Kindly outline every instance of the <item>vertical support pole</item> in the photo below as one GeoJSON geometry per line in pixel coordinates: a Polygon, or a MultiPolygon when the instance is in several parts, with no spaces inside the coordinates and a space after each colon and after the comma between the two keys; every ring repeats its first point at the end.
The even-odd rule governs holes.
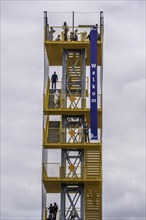
{"type": "Polygon", "coordinates": [[[42,207],[41,212],[42,210],[41,216],[41,220],[44,220],[45,216],[45,210],[47,198],[47,194],[43,183],[42,184],[42,207]]]}
{"type": "Polygon", "coordinates": [[[81,220],[82,220],[86,219],[84,217],[84,204],[85,206],[84,201],[84,185],[81,185],[81,189],[80,187],[81,191],[81,198],[80,202],[81,212],[81,220]]]}
{"type": "Polygon", "coordinates": [[[67,130],[66,125],[66,118],[63,114],[62,119],[62,135],[61,133],[62,137],[62,143],[66,143],[66,128],[67,130]]]}
{"type": "Polygon", "coordinates": [[[67,104],[66,89],[66,73],[67,75],[66,70],[67,72],[66,64],[67,66],[66,62],[66,58],[67,54],[66,50],[63,50],[62,59],[62,100],[63,98],[62,103],[62,107],[65,108],[66,108],[67,104]]]}
{"type": "MultiPolygon", "coordinates": [[[[45,208],[47,204],[46,205],[47,199],[47,195],[43,182],[42,183],[42,212],[41,217],[42,215],[42,220],[44,220],[45,212],[45,208]]],[[[42,178],[43,176],[43,163],[47,163],[48,161],[48,150],[44,149],[42,149],[42,178]]]]}
{"type": "Polygon", "coordinates": [[[48,19],[47,21],[48,17],[47,19],[47,13],[48,12],[44,11],[44,41],[46,41],[47,37],[47,31],[48,19]]]}
{"type": "MultiPolygon", "coordinates": [[[[65,49],[63,49],[62,58],[62,100],[62,108],[66,108],[67,106],[66,87],[66,70],[67,72],[66,63],[66,58],[67,54],[65,49]]],[[[66,206],[65,188],[66,187],[65,184],[61,184],[61,212],[60,214],[61,218],[59,219],[64,220],[65,220],[65,210],[66,206]]],[[[61,151],[61,175],[65,177],[66,173],[66,166],[65,151],[63,148],[61,151]]],[[[66,118],[63,114],[62,119],[62,140],[64,144],[66,141],[66,126],[65,122],[66,118]]]]}
{"type": "Polygon", "coordinates": [[[66,178],[66,161],[65,154],[66,156],[65,151],[67,150],[63,149],[61,151],[61,168],[62,178],[66,178]]]}
{"type": "Polygon", "coordinates": [[[72,13],[72,31],[74,34],[74,10],[72,13]]]}
{"type": "Polygon", "coordinates": [[[84,174],[85,170],[84,157],[84,150],[82,148],[81,153],[81,178],[84,178],[84,176],[85,172],[84,174]]]}
{"type": "Polygon", "coordinates": [[[65,205],[66,201],[64,200],[66,200],[65,193],[65,185],[63,184],[61,184],[61,205],[60,216],[60,220],[65,220],[65,205]]]}
{"type": "Polygon", "coordinates": [[[81,108],[85,108],[86,106],[85,107],[86,101],[85,97],[86,99],[86,68],[85,53],[85,49],[82,49],[81,53],[82,57],[82,72],[81,85],[81,89],[82,87],[81,92],[81,97],[82,101],[81,108]]]}
{"type": "MultiPolygon", "coordinates": [[[[43,94],[46,94],[46,90],[48,81],[48,63],[45,47],[44,48],[44,83],[43,94]]],[[[44,184],[42,181],[42,202],[41,215],[41,219],[44,220],[45,216],[45,208],[47,204],[46,205],[47,199],[47,193],[44,186],[44,184]]],[[[49,162],[48,161],[48,151],[43,148],[42,151],[42,179],[43,177],[43,163],[49,162]]],[[[44,41],[46,40],[47,36],[47,13],[48,12],[44,11],[44,41]]],[[[45,118],[43,114],[43,129],[44,127],[44,118],[45,118]]]]}

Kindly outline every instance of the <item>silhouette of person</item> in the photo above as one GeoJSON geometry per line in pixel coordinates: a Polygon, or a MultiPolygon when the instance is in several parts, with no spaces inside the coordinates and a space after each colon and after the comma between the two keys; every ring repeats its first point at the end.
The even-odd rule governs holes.
{"type": "Polygon", "coordinates": [[[58,207],[55,201],[53,208],[54,206],[54,220],[56,220],[57,213],[58,209],[58,207]]]}
{"type": "Polygon", "coordinates": [[[55,71],[51,78],[52,86],[52,90],[53,88],[56,89],[56,82],[58,81],[58,77],[56,73],[55,71]]]}
{"type": "Polygon", "coordinates": [[[65,23],[63,24],[62,28],[64,32],[64,40],[67,41],[67,34],[69,30],[69,28],[67,24],[67,22],[63,22],[65,23]]]}

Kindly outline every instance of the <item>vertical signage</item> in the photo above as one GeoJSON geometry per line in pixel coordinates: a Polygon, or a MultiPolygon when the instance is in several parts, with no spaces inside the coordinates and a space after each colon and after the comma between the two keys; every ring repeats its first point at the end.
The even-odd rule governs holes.
{"type": "Polygon", "coordinates": [[[90,31],[90,118],[91,136],[91,140],[96,140],[98,139],[97,130],[97,126],[98,124],[97,119],[98,121],[97,114],[97,39],[98,35],[97,30],[97,26],[90,31]]]}

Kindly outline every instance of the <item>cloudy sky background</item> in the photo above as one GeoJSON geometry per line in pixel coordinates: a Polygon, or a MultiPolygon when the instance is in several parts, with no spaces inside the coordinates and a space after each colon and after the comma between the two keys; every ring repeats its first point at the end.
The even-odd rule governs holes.
{"type": "Polygon", "coordinates": [[[42,137],[43,71],[43,11],[87,11],[91,12],[95,11],[104,11],[105,28],[104,45],[104,96],[103,103],[104,105],[103,116],[103,219],[118,220],[130,219],[137,220],[145,219],[145,1],[137,1],[18,1],[2,1],[1,4],[1,111],[1,123],[2,127],[1,138],[1,220],[13,219],[24,220],[31,219],[35,220],[40,219],[41,211],[41,149],[42,137]]]}

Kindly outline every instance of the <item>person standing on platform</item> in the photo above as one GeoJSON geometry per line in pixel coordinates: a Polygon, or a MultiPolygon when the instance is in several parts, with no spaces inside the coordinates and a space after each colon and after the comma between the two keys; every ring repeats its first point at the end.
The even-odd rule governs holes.
{"type": "Polygon", "coordinates": [[[55,41],[61,41],[60,36],[60,34],[58,34],[57,39],[56,37],[55,41]]]}
{"type": "Polygon", "coordinates": [[[54,208],[54,220],[56,220],[57,213],[58,209],[58,207],[55,201],[53,208],[54,208]]]}
{"type": "Polygon", "coordinates": [[[62,27],[62,28],[64,32],[64,41],[67,41],[67,34],[69,30],[69,28],[67,24],[67,22],[64,22],[63,26],[62,27]]]}
{"type": "Polygon", "coordinates": [[[88,140],[88,144],[90,142],[89,137],[89,128],[86,122],[85,122],[83,126],[84,132],[85,142],[87,143],[88,140]]]}
{"type": "Polygon", "coordinates": [[[78,129],[78,133],[79,137],[78,142],[81,143],[82,142],[83,134],[83,126],[81,124],[78,129]]]}
{"type": "Polygon", "coordinates": [[[72,32],[70,32],[70,41],[74,41],[74,33],[72,32]]]}
{"type": "Polygon", "coordinates": [[[78,30],[77,29],[75,30],[74,39],[76,41],[78,41],[78,30]]]}
{"type": "Polygon", "coordinates": [[[53,35],[56,31],[52,28],[54,27],[50,27],[50,29],[48,33],[48,39],[49,41],[53,41],[54,35],[53,35]]]}
{"type": "Polygon", "coordinates": [[[57,108],[59,107],[59,100],[60,94],[57,89],[55,92],[54,90],[54,107],[57,108]]]}
{"type": "Polygon", "coordinates": [[[56,82],[58,81],[58,77],[56,73],[55,71],[51,78],[52,86],[52,90],[53,88],[56,89],[56,82]]]}
{"type": "Polygon", "coordinates": [[[46,209],[49,209],[49,216],[51,220],[55,219],[54,218],[54,206],[53,208],[52,204],[50,204],[49,208],[46,209]]]}

